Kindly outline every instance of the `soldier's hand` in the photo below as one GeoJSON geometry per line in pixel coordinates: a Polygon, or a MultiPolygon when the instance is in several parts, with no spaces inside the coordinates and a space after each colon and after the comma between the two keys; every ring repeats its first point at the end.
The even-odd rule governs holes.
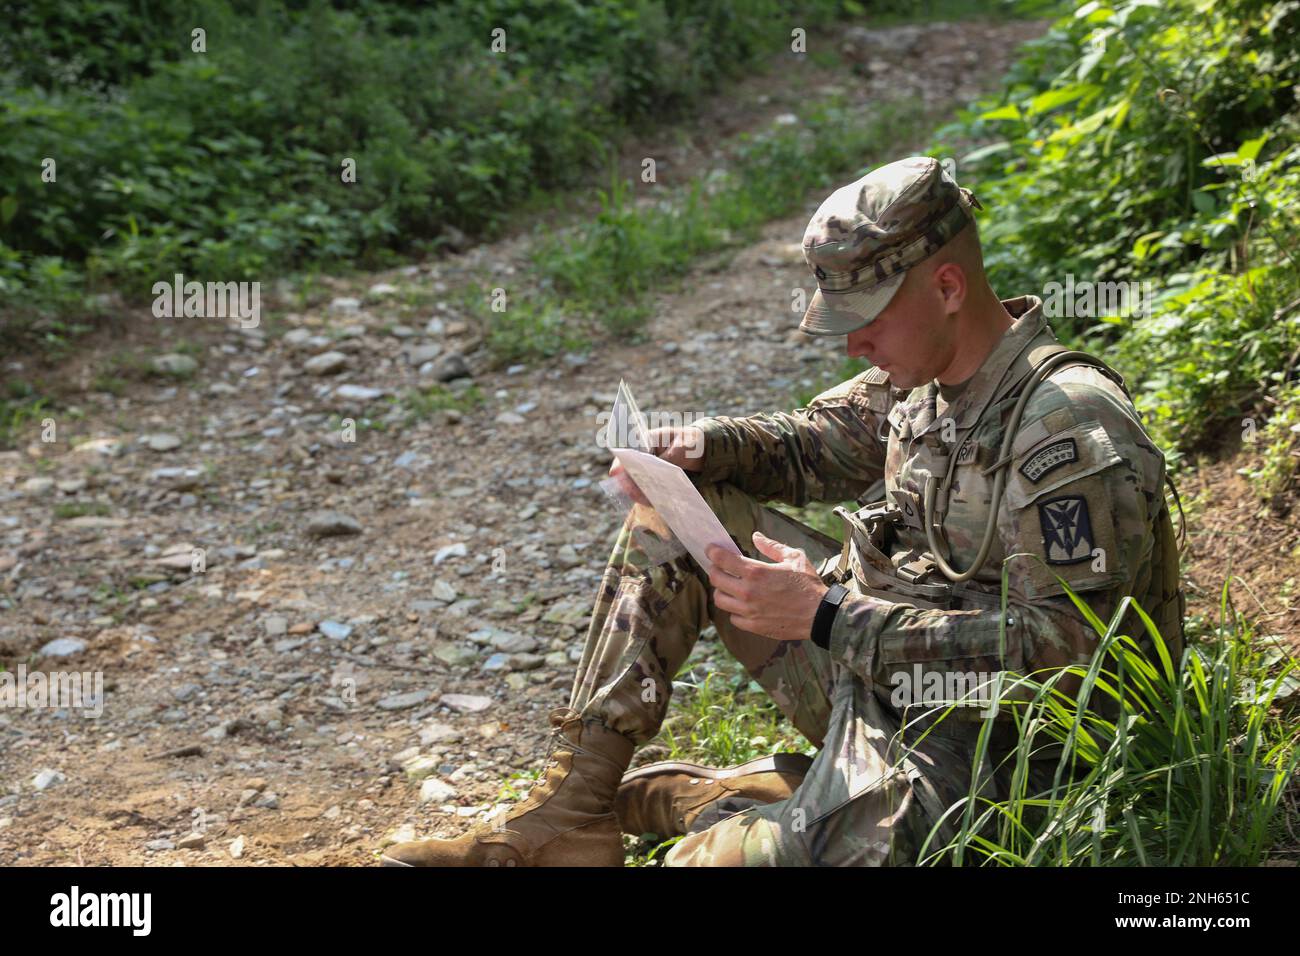
{"type": "MultiPolygon", "coordinates": [[[[697,472],[702,470],[704,462],[704,431],[692,426],[657,428],[647,433],[652,453],[665,460],[677,465],[687,471],[697,472]]],[[[638,503],[649,506],[649,502],[625,471],[621,463],[616,458],[609,471],[609,475],[617,481],[620,489],[638,503]]]]}
{"type": "Polygon", "coordinates": [[[789,547],[756,531],[752,539],[756,549],[777,563],[769,563],[729,553],[713,545],[705,553],[714,566],[708,578],[715,589],[714,600],[717,607],[729,613],[733,624],[745,631],[778,640],[802,640],[810,638],[813,620],[823,597],[828,590],[804,551],[789,547]]]}

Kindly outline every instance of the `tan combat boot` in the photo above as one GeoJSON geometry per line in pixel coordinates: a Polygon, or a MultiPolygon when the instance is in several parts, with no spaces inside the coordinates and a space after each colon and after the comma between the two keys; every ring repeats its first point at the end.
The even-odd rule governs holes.
{"type": "Polygon", "coordinates": [[[634,742],[593,719],[583,720],[575,710],[563,708],[551,712],[552,736],[548,760],[525,800],[494,821],[486,822],[458,838],[402,843],[386,848],[381,859],[385,866],[623,866],[624,854],[618,819],[612,811],[618,784],[632,757],[634,742]]]}
{"type": "Polygon", "coordinates": [[[811,757],[796,753],[781,753],[763,757],[726,769],[673,761],[650,764],[624,774],[617,793],[615,808],[624,832],[634,835],[653,833],[663,839],[687,834],[697,818],[720,801],[729,798],[742,798],[751,804],[770,803],[788,798],[801,783],[812,761],[811,757]]]}

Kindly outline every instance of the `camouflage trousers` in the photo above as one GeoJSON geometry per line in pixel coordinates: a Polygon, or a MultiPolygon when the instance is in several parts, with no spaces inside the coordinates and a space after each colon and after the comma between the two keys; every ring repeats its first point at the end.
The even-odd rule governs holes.
{"type": "MultiPolygon", "coordinates": [[[[689,655],[702,629],[712,622],[722,642],[788,718],[819,750],[801,786],[786,801],[746,806],[738,799],[716,803],[666,855],[666,866],[900,865],[915,862],[922,843],[950,806],[970,792],[976,724],[945,720],[934,725],[925,740],[915,741],[923,729],[912,710],[905,722],[869,682],[810,641],[777,641],[739,630],[712,601],[712,589],[701,567],[687,553],[655,564],[640,534],[658,523],[654,511],[638,506],[628,515],[604,573],[569,705],[643,744],[656,735],[667,713],[673,679],[689,655]]],[[[701,483],[698,489],[745,555],[762,559],[751,544],[754,530],[802,550],[829,576],[840,546],[832,539],[758,502],[729,483],[701,483]]],[[[993,771],[981,766],[979,791],[984,797],[1006,788],[1008,770],[993,771]]],[[[941,824],[930,848],[945,844],[955,831],[951,819],[941,824]]]]}

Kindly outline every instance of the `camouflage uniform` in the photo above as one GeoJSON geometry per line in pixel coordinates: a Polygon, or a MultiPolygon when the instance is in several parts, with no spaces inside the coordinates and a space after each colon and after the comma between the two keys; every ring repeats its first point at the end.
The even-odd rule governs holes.
{"type": "MultiPolygon", "coordinates": [[[[886,539],[871,540],[854,513],[846,513],[851,590],[834,621],[828,653],[809,641],[780,642],[739,631],[713,603],[706,575],[688,555],[655,565],[637,545],[635,530],[654,523],[641,507],[629,514],[603,578],[570,705],[642,744],[656,734],[667,709],[672,680],[707,622],[800,731],[821,749],[802,784],[788,801],[752,807],[725,806],[703,816],[666,857],[667,865],[875,865],[910,862],[946,809],[969,792],[981,709],[959,707],[943,722],[928,719],[944,708],[894,706],[898,673],[1021,672],[1089,660],[1097,637],[1062,590],[1058,575],[1105,620],[1124,595],[1133,595],[1180,652],[1183,605],[1170,515],[1164,499],[1164,458],[1146,435],[1121,386],[1096,368],[1075,364],[1058,368],[1031,394],[1014,441],[992,549],[980,572],[936,607],[902,593],[889,601],[890,580],[935,580],[925,558],[924,482],[950,459],[955,470],[947,501],[938,500],[949,564],[965,570],[975,559],[988,515],[995,462],[1007,417],[1035,361],[1058,347],[1034,295],[1003,301],[1015,322],[961,393],[948,404],[934,382],[904,394],[875,369],[829,390],[796,412],[704,420],[704,469],[693,480],[743,552],[754,558],[753,530],[805,550],[829,582],[839,564],[839,544],[762,505],[762,501],[870,501],[883,495],[900,516],[886,539]],[[1005,620],[999,599],[1004,558],[1009,578],[1005,620]]],[[[1007,769],[980,768],[980,793],[1005,794],[1007,769]]],[[[1005,709],[995,720],[994,757],[1015,744],[1005,709]]],[[[945,820],[936,839],[954,832],[945,820]]]]}

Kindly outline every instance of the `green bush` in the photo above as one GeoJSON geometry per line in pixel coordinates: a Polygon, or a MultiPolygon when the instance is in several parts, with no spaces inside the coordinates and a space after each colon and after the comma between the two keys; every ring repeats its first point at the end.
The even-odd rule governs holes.
{"type": "Polygon", "coordinates": [[[1296,374],[1287,359],[1296,352],[1300,282],[1295,251],[1300,230],[1300,116],[1294,91],[1300,78],[1300,7],[1282,1],[1132,0],[1111,5],[1091,1],[1056,23],[1013,69],[1003,95],[982,102],[939,133],[936,150],[958,156],[959,175],[989,209],[982,228],[990,276],[1004,294],[1038,291],[1069,273],[1089,281],[1151,281],[1157,295],[1146,314],[1090,320],[1055,319],[1057,331],[1094,351],[1113,351],[1160,443],[1182,450],[1221,444],[1240,430],[1240,418],[1263,409],[1266,396],[1296,374]],[[984,145],[966,152],[946,144],[974,140],[984,145]]]}
{"type": "Polygon", "coordinates": [[[61,0],[22,12],[0,41],[0,171],[0,307],[18,316],[84,306],[66,293],[110,282],[132,297],[145,298],[153,281],[177,271],[228,280],[260,278],[302,263],[372,265],[440,245],[450,228],[490,237],[544,192],[576,184],[624,133],[647,121],[679,115],[723,80],[787,43],[791,19],[811,29],[841,13],[838,0],[727,0],[703,5],[659,0],[548,0],[460,0],[434,5],[375,0],[345,5],[193,0],[146,17],[131,4],[86,0],[61,0]],[[206,29],[206,52],[192,52],[190,30],[206,29]],[[505,29],[505,52],[492,52],[492,30],[505,29]],[[344,160],[356,161],[356,182],[341,181],[344,160]],[[55,182],[41,180],[44,159],[57,162],[55,182]]]}

